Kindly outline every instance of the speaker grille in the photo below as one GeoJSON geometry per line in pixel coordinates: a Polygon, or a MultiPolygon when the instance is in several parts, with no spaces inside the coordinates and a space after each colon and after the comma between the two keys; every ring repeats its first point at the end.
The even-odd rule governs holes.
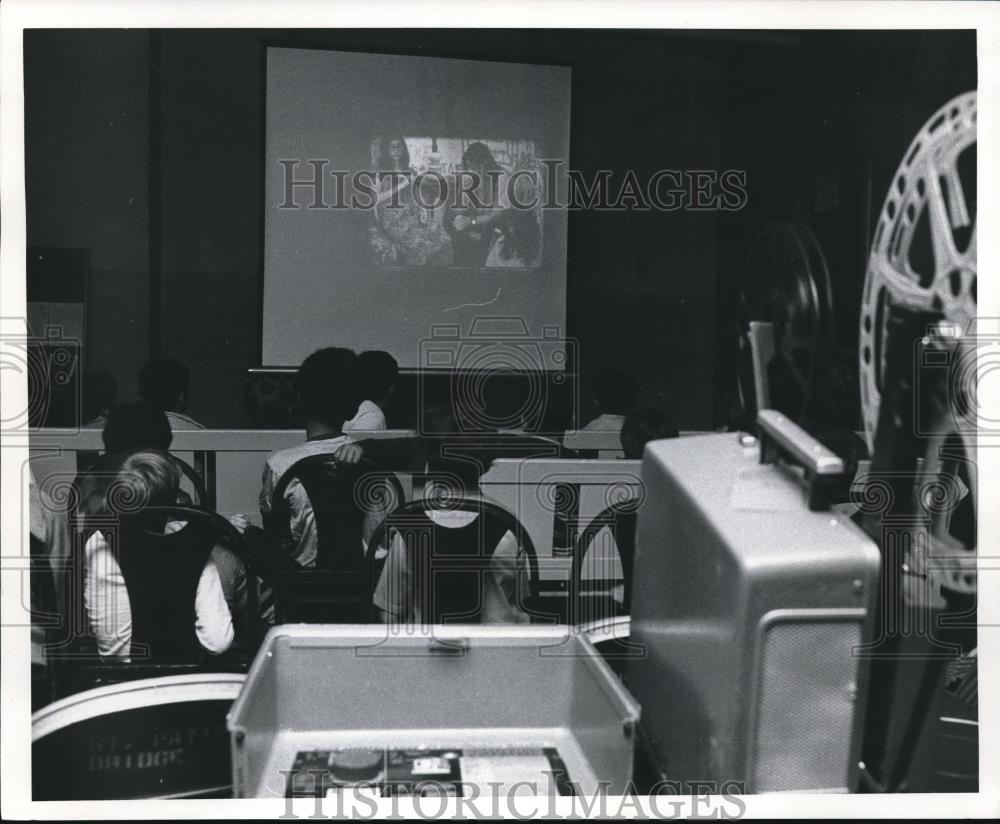
{"type": "Polygon", "coordinates": [[[765,634],[752,773],[754,777],[753,791],[847,790],[854,715],[858,660],[851,653],[862,641],[861,623],[850,621],[789,620],[770,625],[765,634]]]}

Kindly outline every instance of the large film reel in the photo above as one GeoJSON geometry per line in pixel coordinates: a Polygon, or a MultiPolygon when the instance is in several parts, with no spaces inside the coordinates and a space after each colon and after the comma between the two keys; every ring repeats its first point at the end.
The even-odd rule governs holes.
{"type": "Polygon", "coordinates": [[[739,328],[737,342],[737,386],[742,416],[753,421],[761,404],[756,396],[752,359],[751,322],[769,323],[773,332],[773,351],[767,367],[769,395],[768,406],[779,410],[794,420],[801,421],[809,414],[824,380],[826,360],[834,345],[833,307],[829,269],[818,241],[812,231],[800,222],[773,222],[757,236],[746,261],[740,283],[739,328]]]}
{"type": "Polygon", "coordinates": [[[894,177],[880,215],[869,260],[862,302],[859,350],[863,422],[875,466],[895,468],[905,454],[904,439],[908,436],[921,461],[897,467],[904,472],[914,471],[913,513],[929,518],[928,548],[915,550],[913,561],[918,573],[949,591],[965,594],[975,593],[975,526],[963,542],[952,532],[952,517],[957,503],[968,495],[973,509],[978,498],[975,465],[975,352],[972,326],[976,311],[976,226],[975,211],[976,93],[970,92],[955,98],[935,113],[914,139],[894,177]],[[892,432],[892,419],[906,420],[914,432],[892,432]],[[920,384],[908,390],[907,380],[920,384]]]}

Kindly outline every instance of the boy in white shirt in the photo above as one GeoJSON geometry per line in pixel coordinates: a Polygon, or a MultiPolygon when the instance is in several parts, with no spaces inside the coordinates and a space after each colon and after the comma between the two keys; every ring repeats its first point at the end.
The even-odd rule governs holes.
{"type": "MultiPolygon", "coordinates": [[[[89,624],[101,656],[129,660],[133,658],[133,615],[128,586],[138,586],[138,580],[127,586],[123,569],[122,547],[112,548],[106,527],[92,530],[85,543],[84,603],[89,624]]],[[[205,560],[196,584],[194,602],[190,607],[165,601],[156,608],[163,609],[162,620],[169,629],[173,612],[192,614],[194,628],[174,627],[180,637],[194,629],[194,638],[176,640],[176,648],[200,649],[214,656],[227,651],[234,640],[234,627],[218,571],[212,558],[212,546],[206,546],[205,560]]],[[[119,504],[123,512],[133,510],[140,501],[155,505],[168,505],[176,500],[180,479],[176,463],[165,452],[148,450],[136,452],[124,459],[116,479],[106,489],[104,507],[105,513],[113,515],[119,504]]],[[[183,522],[172,520],[164,524],[163,535],[171,535],[186,527],[183,522]]],[[[169,589],[170,584],[165,581],[163,595],[182,598],[182,594],[169,589]]],[[[149,555],[149,564],[161,563],[163,556],[149,555]]],[[[142,547],[129,547],[130,552],[143,553],[142,547]]],[[[141,560],[139,571],[148,563],[141,560]]]]}

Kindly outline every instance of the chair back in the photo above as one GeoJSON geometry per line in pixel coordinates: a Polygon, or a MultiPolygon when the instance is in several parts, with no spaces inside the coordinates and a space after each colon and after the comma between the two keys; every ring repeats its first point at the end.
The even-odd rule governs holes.
{"type": "Polygon", "coordinates": [[[32,795],[34,801],[230,797],[232,780],[230,741],[225,718],[246,676],[229,673],[190,673],[163,676],[105,686],[71,696],[44,707],[32,716],[32,795]]]}
{"type": "Polygon", "coordinates": [[[366,621],[369,615],[369,586],[362,539],[366,513],[376,506],[390,507],[403,499],[403,491],[394,474],[377,469],[371,461],[363,461],[356,465],[344,465],[328,453],[300,459],[279,478],[272,496],[272,507],[264,523],[275,551],[274,579],[277,622],[337,623],[366,621]],[[293,480],[300,484],[312,511],[317,544],[315,567],[306,568],[292,561],[295,539],[291,531],[292,515],[286,493],[293,480]]]}
{"type": "Polygon", "coordinates": [[[411,590],[403,595],[407,606],[419,605],[424,623],[477,623],[482,620],[485,577],[491,574],[491,558],[506,532],[512,533],[527,563],[528,581],[527,602],[517,604],[520,610],[532,615],[537,594],[538,562],[534,546],[528,534],[515,516],[496,504],[472,495],[459,499],[428,499],[413,501],[391,513],[372,535],[367,560],[369,569],[368,578],[374,594],[395,535],[402,540],[411,574],[411,590]],[[478,516],[466,527],[448,528],[435,523],[427,513],[432,511],[473,513],[478,516]]]}
{"type": "Polygon", "coordinates": [[[633,563],[635,547],[637,516],[640,499],[635,498],[613,503],[597,515],[580,531],[574,543],[569,590],[570,622],[576,624],[630,614],[631,603],[633,563]],[[620,606],[610,591],[617,582],[614,567],[614,556],[609,553],[610,546],[602,545],[599,539],[603,535],[609,536],[620,561],[622,575],[623,597],[620,606]],[[587,579],[584,574],[588,571],[587,559],[593,552],[597,575],[587,579]]]}
{"type": "MultiPolygon", "coordinates": [[[[127,457],[126,453],[113,453],[101,455],[85,466],[84,470],[78,473],[74,483],[73,499],[83,514],[99,510],[107,485],[117,477],[122,461],[127,457]]],[[[181,497],[190,497],[190,506],[201,509],[207,509],[211,503],[202,475],[193,467],[175,455],[167,453],[181,475],[181,497]]],[[[70,516],[75,516],[79,513],[71,512],[70,516]]]]}

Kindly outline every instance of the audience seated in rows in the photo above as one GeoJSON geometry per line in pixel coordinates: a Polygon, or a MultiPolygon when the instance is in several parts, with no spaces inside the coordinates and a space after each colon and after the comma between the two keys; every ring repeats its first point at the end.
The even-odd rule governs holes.
{"type": "MultiPolygon", "coordinates": [[[[528,623],[529,563],[513,527],[487,515],[488,504],[479,505],[478,481],[482,468],[476,455],[464,460],[446,448],[464,442],[452,412],[433,410],[423,417],[428,477],[423,498],[431,503],[408,507],[406,530],[390,518],[374,557],[382,563],[371,596],[382,618],[395,623],[441,619],[442,605],[463,605],[477,622],[528,623]],[[482,570],[445,574],[435,595],[415,565],[454,555],[471,556],[482,558],[482,570]],[[430,536],[431,557],[418,559],[406,538],[416,526],[430,536]]],[[[179,462],[169,454],[173,429],[198,424],[183,417],[189,371],[180,363],[168,359],[149,362],[141,374],[143,400],[108,409],[102,436],[107,451],[81,480],[80,516],[84,538],[84,606],[100,655],[127,661],[131,655],[131,617],[127,586],[114,545],[93,518],[108,514],[110,489],[128,488],[154,502],[191,503],[180,490],[179,462]]],[[[297,373],[298,403],[305,417],[306,441],[295,447],[276,451],[266,458],[259,501],[265,519],[273,508],[272,496],[283,475],[304,457],[326,455],[343,464],[357,464],[364,449],[347,434],[385,429],[385,410],[398,376],[398,366],[390,354],[373,351],[357,356],[350,350],[330,347],[307,356],[297,373]]],[[[241,557],[223,545],[211,545],[194,581],[185,579],[179,599],[194,586],[192,632],[201,651],[214,656],[232,645],[234,616],[244,617],[248,571],[241,557]]],[[[648,440],[677,436],[677,426],[667,414],[650,409],[629,410],[638,394],[635,381],[621,370],[608,370],[595,377],[595,398],[600,414],[587,429],[619,432],[626,457],[639,458],[648,440]]],[[[304,569],[315,566],[317,550],[315,516],[303,486],[293,479],[284,493],[292,539],[288,559],[304,569]]],[[[291,380],[268,376],[257,380],[246,395],[257,426],[276,427],[291,417],[295,401],[291,380]]],[[[277,551],[261,530],[249,526],[245,515],[229,519],[255,546],[250,556],[264,557],[277,551]]],[[[180,519],[160,524],[163,536],[186,528],[180,519]]],[[[383,510],[365,526],[364,539],[388,513],[383,510]]],[[[172,599],[170,610],[182,608],[172,599]]]]}

